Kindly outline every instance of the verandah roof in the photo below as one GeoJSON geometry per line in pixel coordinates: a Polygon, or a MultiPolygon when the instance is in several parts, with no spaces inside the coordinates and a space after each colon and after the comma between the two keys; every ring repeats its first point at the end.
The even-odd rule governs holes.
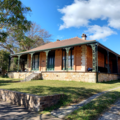
{"type": "Polygon", "coordinates": [[[94,40],[85,40],[78,37],[74,37],[74,38],[62,40],[61,41],[51,42],[46,44],[32,49],[27,51],[14,54],[10,55],[13,56],[14,56],[26,54],[34,52],[44,51],[48,50],[57,49],[61,48],[74,46],[86,44],[98,43],[100,47],[104,48],[105,49],[118,56],[120,55],[116,53],[105,46],[99,43],[98,41],[94,40]]]}
{"type": "Polygon", "coordinates": [[[78,45],[92,43],[97,41],[95,40],[84,40],[78,37],[74,37],[74,38],[64,40],[53,42],[48,43],[46,44],[32,49],[24,52],[13,54],[12,55],[12,56],[17,55],[29,53],[40,51],[50,50],[53,49],[66,47],[78,45]]]}

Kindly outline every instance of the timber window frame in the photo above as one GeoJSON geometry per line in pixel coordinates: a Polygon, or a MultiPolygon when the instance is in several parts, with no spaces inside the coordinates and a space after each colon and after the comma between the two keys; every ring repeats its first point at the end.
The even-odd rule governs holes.
{"type": "MultiPolygon", "coordinates": [[[[73,49],[72,47],[69,51],[68,62],[68,70],[74,70],[74,58],[73,49]]],[[[66,57],[67,59],[66,52],[65,50],[62,50],[62,70],[66,70],[66,64],[67,60],[66,57]]]]}
{"type": "Polygon", "coordinates": [[[32,60],[32,70],[34,71],[35,70],[39,70],[39,54],[34,54],[32,60]],[[36,60],[36,58],[37,58],[37,59],[36,60]]]}

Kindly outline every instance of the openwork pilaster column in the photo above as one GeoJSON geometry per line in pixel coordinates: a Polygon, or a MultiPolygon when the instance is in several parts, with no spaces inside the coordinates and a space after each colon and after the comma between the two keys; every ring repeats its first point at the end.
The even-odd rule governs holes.
{"type": "Polygon", "coordinates": [[[18,55],[18,70],[17,70],[19,73],[19,70],[20,58],[21,55],[18,55]]]}
{"type": "Polygon", "coordinates": [[[50,50],[46,50],[48,51],[45,51],[46,55],[46,70],[47,72],[48,60],[48,54],[50,50]]]}
{"type": "Polygon", "coordinates": [[[11,56],[9,56],[9,60],[8,69],[8,73],[10,70],[11,60],[11,56]]]}
{"type": "Polygon", "coordinates": [[[118,56],[116,56],[116,60],[117,72],[118,74],[118,56]]]}
{"type": "Polygon", "coordinates": [[[66,52],[66,69],[68,72],[68,63],[69,51],[71,47],[67,47],[69,48],[65,48],[66,52]]]}
{"type": "Polygon", "coordinates": [[[93,62],[92,61],[93,70],[92,71],[94,72],[98,72],[98,44],[90,44],[92,48],[93,62]]]}
{"type": "Polygon", "coordinates": [[[109,62],[109,51],[107,51],[107,58],[108,64],[107,65],[108,73],[110,73],[109,62]]]}
{"type": "Polygon", "coordinates": [[[33,54],[35,53],[30,53],[31,55],[31,72],[32,70],[32,66],[33,54]]]}

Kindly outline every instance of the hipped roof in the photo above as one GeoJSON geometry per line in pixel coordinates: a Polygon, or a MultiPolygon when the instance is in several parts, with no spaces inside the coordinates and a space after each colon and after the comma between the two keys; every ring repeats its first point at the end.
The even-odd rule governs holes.
{"type": "Polygon", "coordinates": [[[87,44],[98,43],[100,47],[103,47],[101,48],[105,49],[118,56],[120,56],[120,55],[111,50],[97,41],[95,40],[85,40],[78,37],[74,37],[74,38],[62,40],[58,41],[58,40],[55,42],[51,42],[44,45],[42,45],[40,46],[27,51],[14,54],[10,55],[13,56],[21,55],[25,54],[37,52],[49,50],[62,48],[75,46],[80,45],[87,44]]]}
{"type": "Polygon", "coordinates": [[[14,54],[11,56],[22,54],[30,53],[40,51],[44,51],[54,49],[67,47],[72,46],[84,44],[95,42],[97,41],[95,40],[85,40],[78,37],[74,37],[74,38],[62,40],[54,42],[51,42],[46,44],[32,49],[24,52],[14,54]]]}

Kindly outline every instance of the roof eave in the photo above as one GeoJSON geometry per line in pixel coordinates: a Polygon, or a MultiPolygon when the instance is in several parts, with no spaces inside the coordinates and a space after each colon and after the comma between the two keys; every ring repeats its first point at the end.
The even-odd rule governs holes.
{"type": "Polygon", "coordinates": [[[118,56],[120,56],[120,55],[110,49],[97,41],[97,43],[101,46],[103,46],[103,48],[114,54],[118,56]]]}
{"type": "Polygon", "coordinates": [[[21,53],[11,54],[11,56],[21,55],[25,55],[26,54],[38,52],[50,50],[63,48],[68,47],[76,46],[88,44],[97,43],[97,41],[89,41],[91,42],[86,42],[82,43],[69,45],[65,46],[63,46],[52,48],[39,50],[26,52],[21,53]]]}

